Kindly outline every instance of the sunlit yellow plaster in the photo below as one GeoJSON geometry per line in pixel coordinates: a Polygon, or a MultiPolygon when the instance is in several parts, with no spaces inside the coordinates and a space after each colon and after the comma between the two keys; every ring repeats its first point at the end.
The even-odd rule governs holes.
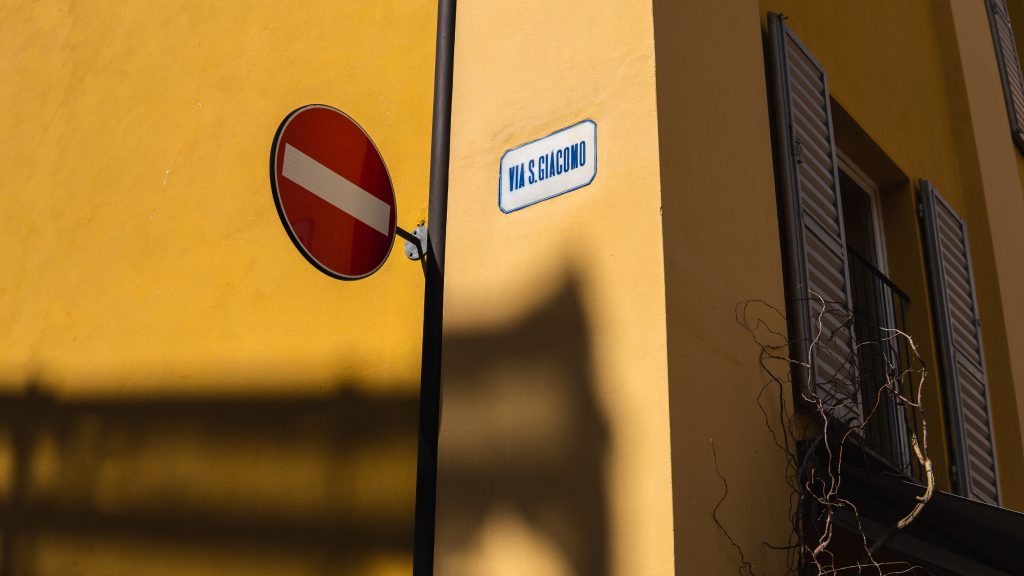
{"type": "Polygon", "coordinates": [[[409,228],[425,217],[433,51],[432,2],[394,2],[357,6],[325,2],[298,8],[287,3],[131,4],[116,9],[87,3],[6,3],[1,15],[9,25],[0,44],[0,61],[5,79],[0,95],[5,111],[0,128],[11,143],[0,156],[4,191],[0,203],[7,222],[0,257],[6,280],[0,289],[0,371],[9,383],[37,373],[71,392],[85,376],[93,389],[119,389],[130,379],[132,392],[172,378],[175,390],[202,390],[210,380],[254,379],[264,388],[300,372],[314,380],[352,378],[392,387],[398,381],[414,382],[418,374],[421,271],[400,252],[376,275],[359,283],[338,283],[317,272],[298,255],[283,232],[270,197],[267,167],[271,140],[279,122],[296,106],[318,101],[342,108],[364,126],[386,159],[397,191],[400,225],[409,228]]]}
{"type": "MultiPolygon", "coordinates": [[[[321,102],[342,109],[360,122],[382,153],[396,188],[399,226],[410,229],[426,217],[436,2],[398,0],[367,2],[129,2],[115,5],[91,1],[4,2],[0,9],[0,109],[0,135],[0,208],[4,221],[0,260],[0,391],[16,402],[39,396],[39,414],[56,414],[52,422],[36,416],[26,423],[25,463],[17,465],[5,446],[4,469],[27,465],[22,501],[84,508],[83,515],[153,514],[137,545],[103,532],[41,539],[15,560],[36,574],[157,572],[157,564],[174,573],[408,573],[411,548],[423,279],[420,265],[405,258],[400,239],[384,267],[368,280],[346,283],[330,279],[310,266],[293,247],[276,214],[268,178],[270,144],[280,121],[297,106],[321,102]],[[197,546],[178,542],[190,530],[159,519],[185,511],[233,522],[252,513],[306,524],[373,517],[410,537],[399,547],[391,541],[360,559],[251,543],[246,562],[219,540],[197,546]],[[399,428],[391,417],[396,411],[408,417],[399,428]],[[365,405],[378,412],[351,414],[365,405]]],[[[5,476],[5,499],[17,492],[5,476]]]]}
{"type": "Polygon", "coordinates": [[[496,558],[512,567],[528,554],[532,571],[508,570],[508,574],[669,574],[673,569],[672,518],[659,170],[651,3],[528,3],[459,3],[446,271],[444,404],[439,469],[438,574],[483,574],[496,558]],[[500,212],[497,201],[499,159],[505,151],[588,118],[597,123],[597,175],[593,184],[510,214],[500,212]],[[465,540],[463,522],[497,531],[489,518],[506,503],[530,527],[531,539],[519,538],[511,527],[483,543],[465,540]],[[558,417],[542,428],[535,421],[554,407],[558,417]],[[488,408],[499,401],[508,415],[497,419],[488,408]],[[490,491],[479,504],[472,493],[477,485],[490,491]],[[533,477],[551,478],[535,486],[533,477]]]}

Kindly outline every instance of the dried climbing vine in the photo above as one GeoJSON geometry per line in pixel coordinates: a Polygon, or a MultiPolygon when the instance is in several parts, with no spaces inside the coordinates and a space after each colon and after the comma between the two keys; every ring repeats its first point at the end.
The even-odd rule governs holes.
{"type": "MultiPolygon", "coordinates": [[[[762,300],[745,301],[736,306],[736,322],[746,330],[759,350],[759,367],[767,377],[756,399],[775,446],[786,456],[786,480],[791,492],[789,515],[792,530],[787,543],[765,545],[787,552],[786,574],[794,576],[827,576],[853,574],[899,575],[924,569],[906,562],[879,561],[875,556],[893,536],[913,522],[932,497],[936,481],[928,451],[928,429],[922,413],[922,394],[927,374],[912,337],[898,329],[878,327],[880,342],[857,342],[849,347],[845,367],[828,382],[793,386],[792,373],[811,373],[811,366],[791,357],[792,345],[806,345],[807,359],[833,344],[825,326],[828,318],[852,331],[854,318],[848,310],[811,294],[819,311],[813,319],[811,342],[795,343],[773,326],[786,326],[786,317],[779,309],[762,300]],[[898,522],[871,541],[865,532],[857,505],[841,493],[848,449],[866,436],[866,430],[890,401],[899,408],[898,415],[911,408],[918,427],[908,432],[910,464],[925,488],[915,504],[898,522]],[[863,419],[842,424],[835,416],[861,397],[852,399],[821,394],[817,391],[842,388],[861,390],[862,352],[869,347],[888,350],[901,341],[910,355],[904,363],[879,351],[875,358],[885,358],[884,376],[873,398],[863,398],[863,419]],[[845,528],[860,536],[860,560],[839,559],[834,551],[835,531],[841,518],[846,520],[845,528]],[[768,398],[778,405],[770,412],[764,404],[768,398]],[[799,400],[790,402],[791,394],[798,394],[799,400]]],[[[723,494],[713,511],[713,519],[739,556],[738,573],[744,576],[761,576],[719,517],[719,509],[728,497],[728,482],[718,469],[718,454],[712,442],[715,470],[723,484],[723,494]]]]}

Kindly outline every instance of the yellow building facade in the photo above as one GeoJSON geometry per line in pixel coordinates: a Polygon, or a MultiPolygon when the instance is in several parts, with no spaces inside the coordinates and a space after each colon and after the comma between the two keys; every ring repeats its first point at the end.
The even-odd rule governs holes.
{"type": "Polygon", "coordinates": [[[4,133],[19,142],[3,152],[4,274],[0,363],[4,408],[4,574],[226,574],[405,574],[411,566],[423,280],[420,264],[407,260],[396,242],[396,255],[369,280],[342,284],[311,268],[292,246],[276,214],[267,176],[271,142],[280,121],[300,105],[323,102],[344,109],[365,128],[386,160],[396,192],[399,225],[411,230],[426,213],[431,110],[434,36],[435,3],[401,1],[360,6],[329,2],[300,7],[279,3],[132,3],[127,5],[21,2],[5,4],[2,48],[4,133]]]}
{"type": "Polygon", "coordinates": [[[1024,39],[1024,5],[1018,0],[835,1],[783,0],[527,2],[460,2],[456,11],[444,252],[443,326],[439,343],[423,341],[425,266],[407,258],[398,238],[384,267],[364,281],[338,282],[308,264],[291,243],[274,206],[267,175],[273,135],[288,112],[312,102],[338,107],[360,123],[385,159],[396,192],[397,224],[407,231],[428,220],[435,96],[438,2],[405,1],[241,4],[12,2],[0,9],[6,31],[0,38],[0,135],[0,210],[6,222],[0,254],[0,574],[409,574],[431,538],[433,573],[448,575],[796,574],[796,566],[845,566],[862,561],[856,538],[862,532],[885,574],[917,564],[937,574],[1016,573],[999,550],[1024,537],[1017,511],[1024,511],[1024,259],[1024,152],[1014,146],[1011,34],[1024,39]],[[587,120],[594,126],[594,178],[513,212],[501,206],[503,156],[587,120]],[[806,501],[808,465],[842,436],[849,480],[819,507],[806,501]],[[422,453],[421,356],[440,344],[439,416],[438,453],[422,453]],[[930,483],[910,444],[926,436],[935,493],[909,527],[889,533],[930,483]],[[435,512],[415,519],[417,467],[436,467],[435,512]],[[835,264],[803,239],[823,229],[807,220],[832,209],[835,264]],[[814,309],[823,273],[839,295],[814,309]],[[814,208],[808,187],[825,193],[831,208],[814,208]],[[963,289],[947,264],[963,256],[963,289]],[[823,379],[826,352],[844,360],[823,379]],[[859,528],[853,513],[839,498],[864,505],[859,528]],[[978,357],[966,363],[965,332],[978,357]],[[971,539],[985,533],[995,552],[971,539]],[[831,400],[818,418],[813,400],[831,400]]]}

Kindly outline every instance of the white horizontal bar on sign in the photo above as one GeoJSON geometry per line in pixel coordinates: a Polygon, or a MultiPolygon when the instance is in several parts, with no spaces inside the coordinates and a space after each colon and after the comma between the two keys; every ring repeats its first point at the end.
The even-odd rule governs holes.
{"type": "Polygon", "coordinates": [[[388,204],[317,161],[286,142],[283,163],[282,175],[286,178],[379,232],[386,235],[390,232],[391,209],[388,204]]]}

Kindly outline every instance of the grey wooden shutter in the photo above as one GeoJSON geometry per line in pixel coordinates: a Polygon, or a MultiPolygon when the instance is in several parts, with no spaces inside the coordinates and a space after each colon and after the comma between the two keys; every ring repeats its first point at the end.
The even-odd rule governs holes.
{"type": "Polygon", "coordinates": [[[953,445],[957,491],[966,496],[998,505],[999,493],[982,341],[966,227],[963,221],[927,180],[920,180],[918,192],[923,234],[928,263],[930,291],[940,357],[940,366],[945,386],[947,410],[953,445]]]}
{"type": "Polygon", "coordinates": [[[774,113],[774,147],[785,244],[787,305],[792,341],[791,354],[798,363],[793,365],[792,373],[803,394],[813,394],[825,401],[829,415],[853,426],[861,424],[863,417],[860,389],[853,367],[853,329],[850,320],[850,286],[827,77],[824,70],[786,24],[781,14],[769,13],[768,18],[774,113]]]}
{"type": "Polygon", "coordinates": [[[1002,80],[1012,136],[1015,144],[1024,151],[1024,103],[1024,83],[1010,19],[1005,0],[986,0],[987,4],[997,60],[1002,80]]]}

